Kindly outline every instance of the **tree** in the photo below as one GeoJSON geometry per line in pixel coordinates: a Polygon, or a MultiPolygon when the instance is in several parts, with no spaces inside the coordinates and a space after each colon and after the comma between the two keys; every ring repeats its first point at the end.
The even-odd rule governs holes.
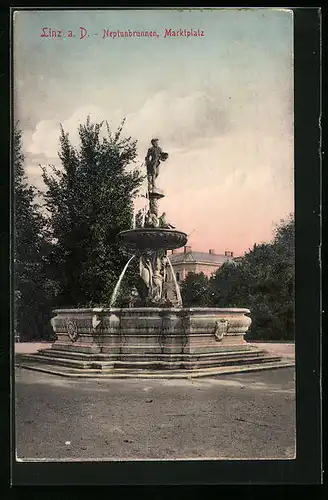
{"type": "Polygon", "coordinates": [[[273,242],[259,245],[254,245],[253,249],[246,253],[238,264],[225,263],[209,281],[209,289],[210,305],[221,307],[246,307],[251,310],[252,324],[247,338],[272,340],[274,339],[289,340],[294,338],[294,282],[295,278],[294,263],[294,220],[291,215],[286,221],[282,220],[276,229],[273,242]]]}
{"type": "Polygon", "coordinates": [[[208,302],[208,279],[204,273],[197,273],[189,272],[184,281],[181,283],[180,288],[183,304],[184,306],[189,307],[193,307],[197,306],[199,307],[206,306],[208,302]]]}
{"type": "Polygon", "coordinates": [[[274,309],[276,320],[275,324],[277,331],[281,332],[282,338],[287,339],[294,339],[294,334],[295,320],[294,316],[295,312],[295,225],[293,217],[291,215],[286,221],[281,220],[276,229],[273,243],[273,247],[275,255],[272,273],[275,277],[278,284],[274,301],[274,309]]]}
{"type": "Polygon", "coordinates": [[[16,125],[13,134],[14,198],[14,250],[13,254],[14,260],[14,299],[15,335],[19,336],[20,340],[29,340],[48,337],[51,335],[49,320],[53,287],[46,274],[46,261],[49,244],[45,227],[45,221],[35,200],[37,192],[36,188],[30,185],[26,178],[24,167],[24,156],[22,150],[22,133],[16,125]]]}
{"type": "MultiPolygon", "coordinates": [[[[59,285],[57,305],[74,307],[83,306],[109,305],[110,298],[118,278],[130,254],[119,241],[118,233],[132,226],[133,208],[132,200],[143,180],[141,173],[137,168],[128,170],[127,167],[134,163],[137,155],[136,142],[122,136],[124,121],[115,133],[111,132],[107,123],[106,135],[101,137],[103,123],[92,124],[89,116],[85,124],[78,127],[80,145],[74,148],[69,139],[69,135],[61,128],[59,157],[62,165],[61,169],[52,166],[52,173],[43,167],[43,178],[46,188],[44,197],[49,216],[49,222],[55,244],[51,258],[52,272],[59,285]]],[[[135,274],[135,265],[128,270],[122,289],[123,291],[133,281],[135,274]]]]}

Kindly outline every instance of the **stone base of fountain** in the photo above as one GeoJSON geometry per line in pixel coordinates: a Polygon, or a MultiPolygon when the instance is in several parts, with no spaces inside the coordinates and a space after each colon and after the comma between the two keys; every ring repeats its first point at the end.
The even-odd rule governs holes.
{"type": "Polygon", "coordinates": [[[249,344],[243,338],[251,323],[248,309],[188,308],[151,308],[102,309],[61,309],[54,311],[56,315],[52,320],[52,325],[57,338],[51,348],[42,350],[35,354],[17,356],[16,363],[22,367],[69,377],[100,377],[123,378],[133,377],[152,378],[172,378],[211,376],[227,373],[293,366],[291,362],[269,354],[262,350],[249,344]]]}

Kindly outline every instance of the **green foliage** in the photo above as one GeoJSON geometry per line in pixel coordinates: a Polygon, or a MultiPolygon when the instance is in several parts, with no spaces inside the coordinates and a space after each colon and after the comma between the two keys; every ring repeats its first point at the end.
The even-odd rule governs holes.
{"type": "Polygon", "coordinates": [[[183,305],[187,307],[206,306],[208,302],[209,281],[207,277],[202,273],[197,274],[192,272],[190,272],[182,283],[180,287],[181,294],[183,302],[183,305]]]}
{"type": "MultiPolygon", "coordinates": [[[[126,169],[137,157],[136,142],[122,136],[123,122],[116,132],[112,133],[107,124],[107,133],[103,138],[101,134],[103,123],[93,124],[88,116],[86,123],[79,127],[79,147],[75,148],[70,142],[68,134],[61,128],[59,156],[62,164],[61,170],[53,167],[51,173],[43,167],[43,179],[46,186],[45,201],[49,216],[49,222],[55,243],[51,258],[52,273],[59,286],[57,305],[74,307],[104,305],[108,304],[119,275],[130,255],[124,248],[118,238],[119,232],[131,227],[133,210],[132,201],[143,179],[138,169],[126,169]]],[[[134,279],[135,271],[133,265],[127,272],[123,287],[134,279]]]]}
{"type": "Polygon", "coordinates": [[[199,293],[200,284],[198,283],[197,276],[189,275],[182,285],[183,295],[186,305],[221,307],[245,307],[251,309],[252,325],[247,335],[248,339],[274,340],[290,340],[294,338],[294,283],[295,279],[294,258],[294,219],[290,216],[288,220],[280,222],[276,229],[273,241],[265,244],[254,245],[253,249],[247,252],[239,262],[226,262],[208,281],[208,287],[204,278],[199,278],[203,286],[202,292],[199,293]]]}
{"type": "Polygon", "coordinates": [[[15,335],[19,335],[20,340],[30,340],[38,338],[51,338],[51,330],[49,322],[49,316],[51,312],[51,303],[54,292],[54,284],[47,275],[47,256],[50,250],[50,245],[45,225],[45,221],[41,214],[39,205],[35,201],[37,190],[27,182],[24,169],[24,156],[22,152],[22,143],[21,132],[16,125],[13,135],[14,197],[14,250],[13,254],[14,260],[14,323],[15,335]]]}

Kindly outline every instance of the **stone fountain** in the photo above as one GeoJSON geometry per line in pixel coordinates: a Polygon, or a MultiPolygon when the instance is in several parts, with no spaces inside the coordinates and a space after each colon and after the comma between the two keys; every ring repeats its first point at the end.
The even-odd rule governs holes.
{"type": "Polygon", "coordinates": [[[16,362],[23,367],[71,377],[116,377],[171,378],[193,377],[290,366],[294,365],[249,344],[243,339],[251,323],[250,310],[243,308],[188,308],[183,306],[178,285],[175,281],[175,298],[168,298],[167,289],[168,276],[175,280],[175,276],[166,251],[183,247],[187,242],[187,235],[167,222],[164,213],[159,217],[159,200],[164,197],[163,191],[157,186],[160,164],[168,159],[168,154],[161,150],[157,139],[153,139],[145,159],[148,182],[148,209],[142,227],[135,227],[122,232],[119,236],[127,247],[133,250],[134,256],[139,259],[139,271],[138,294],[136,307],[116,308],[115,302],[124,273],[129,263],[125,267],[115,288],[109,308],[67,309],[56,309],[51,323],[57,338],[51,348],[40,350],[37,354],[17,356],[16,362]]]}

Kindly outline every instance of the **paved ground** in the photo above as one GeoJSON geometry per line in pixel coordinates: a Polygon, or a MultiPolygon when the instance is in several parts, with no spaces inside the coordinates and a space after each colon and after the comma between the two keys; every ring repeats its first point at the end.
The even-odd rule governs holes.
{"type": "Polygon", "coordinates": [[[295,359],[295,343],[281,343],[271,342],[265,343],[267,342],[254,343],[252,342],[249,344],[254,345],[271,353],[277,355],[283,356],[283,357],[291,359],[295,359]]]}
{"type": "Polygon", "coordinates": [[[51,348],[52,343],[42,342],[22,342],[20,343],[15,343],[15,353],[24,354],[29,354],[34,353],[41,349],[51,348]]]}
{"type": "Polygon", "coordinates": [[[293,458],[295,438],[295,411],[294,368],[221,376],[217,378],[182,380],[73,380],[21,369],[16,371],[16,441],[17,457],[21,459],[83,459],[198,459],[207,458],[238,459],[293,458]]]}

